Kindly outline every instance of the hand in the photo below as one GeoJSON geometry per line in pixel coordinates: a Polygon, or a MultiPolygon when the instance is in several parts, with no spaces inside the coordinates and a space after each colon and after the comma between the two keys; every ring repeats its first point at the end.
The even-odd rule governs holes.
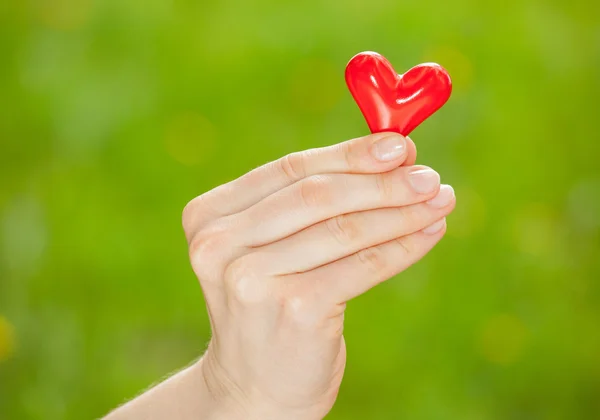
{"type": "Polygon", "coordinates": [[[445,216],[454,209],[455,199],[452,187],[439,184],[439,175],[428,167],[414,165],[416,151],[412,141],[397,134],[382,133],[348,141],[334,146],[292,154],[268,164],[192,200],[183,211],[183,225],[189,245],[191,262],[205,294],[213,335],[207,351],[200,363],[207,386],[219,407],[214,418],[288,419],[321,419],[329,412],[337,396],[345,367],[346,350],[342,332],[346,302],[407,268],[425,255],[445,234],[445,216]]]}

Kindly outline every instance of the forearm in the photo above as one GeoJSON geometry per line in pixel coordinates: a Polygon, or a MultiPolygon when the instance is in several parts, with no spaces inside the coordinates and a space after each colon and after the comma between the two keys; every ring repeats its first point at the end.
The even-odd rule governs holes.
{"type": "Polygon", "coordinates": [[[202,420],[240,419],[245,418],[243,413],[235,405],[227,401],[227,396],[221,395],[208,387],[202,364],[205,362],[201,359],[190,366],[172,376],[109,414],[104,420],[138,419],[151,420],[155,419],[202,420]]]}
{"type": "Polygon", "coordinates": [[[320,418],[302,411],[276,408],[268,404],[251,404],[241,395],[235,395],[225,381],[213,372],[214,366],[208,361],[210,357],[206,355],[202,359],[165,380],[109,414],[102,420],[162,420],[167,419],[192,420],[315,420],[320,418]]]}

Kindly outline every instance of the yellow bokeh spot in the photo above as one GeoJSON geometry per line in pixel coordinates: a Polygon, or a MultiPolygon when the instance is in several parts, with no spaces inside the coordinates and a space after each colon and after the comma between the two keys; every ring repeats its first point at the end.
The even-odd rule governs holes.
{"type": "Polygon", "coordinates": [[[464,91],[469,89],[473,79],[473,67],[470,59],[459,50],[455,48],[442,46],[440,47],[434,48],[426,53],[422,58],[422,62],[435,62],[443,66],[450,74],[454,91],[464,91]]]}
{"type": "Polygon", "coordinates": [[[165,147],[170,156],[178,162],[189,166],[201,163],[209,159],[213,152],[215,147],[217,134],[214,125],[203,116],[194,112],[189,112],[174,117],[167,125],[165,137],[165,147]]]}
{"type": "Polygon", "coordinates": [[[545,257],[553,259],[555,263],[560,262],[561,248],[561,237],[560,224],[557,217],[549,207],[543,204],[531,203],[518,212],[513,225],[513,236],[517,247],[522,253],[538,257],[545,257]]]}
{"type": "Polygon", "coordinates": [[[78,29],[84,25],[89,19],[91,13],[92,5],[91,0],[37,0],[35,9],[39,19],[43,24],[51,28],[65,31],[78,29]]]}
{"type": "Polygon", "coordinates": [[[341,99],[345,89],[343,79],[340,75],[340,70],[332,63],[325,60],[312,59],[301,62],[290,74],[290,87],[291,105],[306,110],[316,112],[326,112],[333,108],[341,99]]]}
{"type": "Polygon", "coordinates": [[[7,319],[0,315],[0,362],[7,360],[13,353],[15,348],[15,341],[14,330],[12,326],[7,319]]]}
{"type": "Polygon", "coordinates": [[[513,315],[507,314],[499,314],[487,320],[484,325],[478,338],[478,346],[481,353],[485,359],[492,363],[500,365],[509,365],[517,361],[522,354],[527,340],[528,332],[526,328],[520,320],[513,315]]]}

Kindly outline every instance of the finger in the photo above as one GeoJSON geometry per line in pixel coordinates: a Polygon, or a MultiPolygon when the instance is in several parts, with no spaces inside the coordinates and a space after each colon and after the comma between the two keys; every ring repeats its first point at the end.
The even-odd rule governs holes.
{"type": "Polygon", "coordinates": [[[433,198],[439,190],[439,175],[431,169],[423,166],[399,167],[385,174],[340,174],[320,175],[307,178],[273,194],[249,209],[235,216],[240,238],[247,246],[259,246],[282,239],[307,227],[339,215],[385,207],[399,207],[418,203],[433,198]]]}
{"type": "Polygon", "coordinates": [[[343,303],[364,293],[384,281],[401,272],[418,261],[432,249],[443,236],[446,230],[446,219],[441,219],[423,230],[376,246],[364,249],[350,256],[308,272],[285,276],[288,281],[303,281],[314,282],[319,290],[323,290],[323,298],[330,302],[337,303],[343,303]]]}
{"type": "Polygon", "coordinates": [[[411,166],[415,165],[417,156],[417,149],[415,144],[411,138],[407,136],[406,138],[407,146],[407,156],[405,160],[402,165],[405,166],[411,166]]]}
{"type": "Polygon", "coordinates": [[[452,211],[455,205],[455,196],[452,187],[448,185],[442,185],[438,194],[433,199],[426,202],[404,207],[387,208],[340,215],[317,224],[279,241],[262,247],[255,251],[256,257],[268,263],[272,275],[279,275],[308,271],[335,261],[364,249],[419,231],[446,216],[452,211]]]}
{"type": "Polygon", "coordinates": [[[293,153],[258,168],[233,181],[222,185],[192,200],[186,207],[186,213],[198,213],[195,218],[199,220],[208,220],[236,213],[246,209],[275,192],[290,185],[303,178],[318,174],[337,173],[378,173],[388,171],[401,165],[409,157],[413,162],[417,152],[413,142],[396,133],[380,133],[354,139],[331,146],[293,153]]]}

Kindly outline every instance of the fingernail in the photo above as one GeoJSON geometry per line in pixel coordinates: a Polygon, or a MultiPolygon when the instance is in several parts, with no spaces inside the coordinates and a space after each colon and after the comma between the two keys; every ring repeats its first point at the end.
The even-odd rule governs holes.
{"type": "Polygon", "coordinates": [[[453,188],[449,185],[442,185],[438,193],[434,198],[427,201],[429,205],[435,208],[443,208],[450,204],[454,197],[455,196],[453,188]]]}
{"type": "Polygon", "coordinates": [[[405,139],[399,135],[390,135],[379,140],[371,145],[371,154],[377,159],[381,161],[390,161],[398,158],[405,153],[406,147],[405,139]]]}
{"type": "Polygon", "coordinates": [[[409,174],[409,179],[412,186],[415,191],[422,194],[429,193],[436,189],[440,181],[440,177],[438,173],[429,168],[419,169],[414,171],[409,174]]]}
{"type": "Polygon", "coordinates": [[[430,235],[440,232],[446,224],[446,220],[445,217],[426,228],[421,231],[425,234],[430,235]]]}

